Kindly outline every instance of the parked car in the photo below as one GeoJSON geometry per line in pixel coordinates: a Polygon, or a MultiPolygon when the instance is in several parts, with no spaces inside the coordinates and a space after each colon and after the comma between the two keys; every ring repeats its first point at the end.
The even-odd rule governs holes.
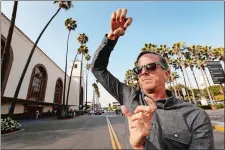
{"type": "Polygon", "coordinates": [[[98,109],[96,112],[95,110],[95,115],[101,115],[102,114],[98,109]]]}
{"type": "Polygon", "coordinates": [[[104,109],[100,109],[98,110],[102,113],[104,113],[104,109]]]}

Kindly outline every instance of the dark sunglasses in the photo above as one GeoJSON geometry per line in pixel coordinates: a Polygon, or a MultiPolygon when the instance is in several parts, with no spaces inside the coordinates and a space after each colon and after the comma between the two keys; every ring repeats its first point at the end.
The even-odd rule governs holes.
{"type": "Polygon", "coordinates": [[[155,63],[151,63],[146,65],[136,67],[133,69],[134,73],[136,73],[138,75],[141,73],[143,68],[148,72],[152,72],[156,70],[158,65],[159,65],[165,70],[168,68],[166,67],[162,64],[159,62],[153,62],[155,63]]]}

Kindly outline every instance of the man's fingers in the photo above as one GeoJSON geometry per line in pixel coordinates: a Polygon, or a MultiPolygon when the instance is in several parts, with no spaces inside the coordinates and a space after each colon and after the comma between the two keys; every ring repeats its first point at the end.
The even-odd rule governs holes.
{"type": "Polygon", "coordinates": [[[120,18],[122,11],[121,9],[117,9],[116,14],[116,21],[119,22],[120,20],[120,18]]]}
{"type": "Polygon", "coordinates": [[[124,29],[120,27],[120,28],[117,29],[113,31],[113,34],[119,36],[123,36],[125,34],[125,30],[124,29]]]}
{"type": "Polygon", "coordinates": [[[124,21],[126,19],[127,9],[123,8],[120,16],[120,22],[124,21]]]}
{"type": "Polygon", "coordinates": [[[148,103],[151,108],[151,111],[154,112],[157,108],[156,103],[155,105],[155,101],[154,101],[150,98],[146,96],[144,98],[147,103],[148,103]]]}
{"type": "Polygon", "coordinates": [[[119,28],[115,30],[114,29],[113,34],[119,36],[121,31],[120,30],[122,29],[119,28]]]}
{"type": "Polygon", "coordinates": [[[138,105],[134,111],[135,114],[141,112],[146,113],[144,112],[148,112],[151,113],[152,111],[150,106],[148,106],[140,105],[139,107],[138,105]]]}
{"type": "Polygon", "coordinates": [[[132,114],[128,109],[126,106],[122,105],[121,108],[122,112],[124,115],[125,116],[128,118],[129,118],[133,115],[132,114]]]}
{"type": "Polygon", "coordinates": [[[126,21],[124,25],[124,28],[126,28],[131,25],[132,22],[132,18],[130,16],[126,21]]]}
{"type": "Polygon", "coordinates": [[[136,113],[132,115],[131,120],[132,122],[136,120],[139,120],[144,121],[142,119],[144,116],[145,115],[141,112],[137,113],[136,113]]]}
{"type": "Polygon", "coordinates": [[[112,12],[111,17],[111,23],[115,23],[116,21],[116,12],[112,12]]]}

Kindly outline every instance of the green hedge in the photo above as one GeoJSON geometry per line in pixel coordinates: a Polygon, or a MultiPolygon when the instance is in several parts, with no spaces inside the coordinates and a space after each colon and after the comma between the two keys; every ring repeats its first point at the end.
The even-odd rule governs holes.
{"type": "Polygon", "coordinates": [[[224,104],[216,104],[215,107],[216,105],[217,109],[224,108],[225,107],[224,104]]]}
{"type": "MultiPolygon", "coordinates": [[[[197,105],[203,109],[211,109],[211,105],[197,105]]],[[[224,104],[215,104],[214,107],[215,105],[217,109],[224,108],[224,104]]]]}

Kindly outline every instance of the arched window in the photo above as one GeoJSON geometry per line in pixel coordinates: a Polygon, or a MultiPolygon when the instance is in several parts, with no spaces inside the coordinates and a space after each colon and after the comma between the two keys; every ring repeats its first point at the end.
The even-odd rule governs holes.
{"type": "MultiPolygon", "coordinates": [[[[1,94],[4,95],[5,88],[7,84],[8,79],[10,72],[13,60],[13,51],[11,47],[10,47],[9,51],[7,51],[2,65],[1,72],[1,94]]],[[[6,38],[2,35],[1,36],[1,58],[2,60],[3,52],[6,42],[6,38]]]]}
{"type": "Polygon", "coordinates": [[[62,103],[62,99],[63,87],[63,83],[61,78],[58,78],[56,82],[55,88],[54,103],[61,104],[62,103]]]}
{"type": "Polygon", "coordinates": [[[27,99],[30,100],[40,101],[44,101],[46,88],[47,82],[47,74],[46,70],[44,66],[40,64],[39,64],[35,66],[32,72],[30,83],[28,91],[28,94],[27,99]]]}

